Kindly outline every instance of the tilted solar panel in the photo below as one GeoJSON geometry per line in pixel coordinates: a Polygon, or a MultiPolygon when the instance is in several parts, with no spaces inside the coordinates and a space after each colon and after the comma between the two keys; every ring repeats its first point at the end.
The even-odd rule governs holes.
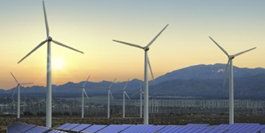
{"type": "Polygon", "coordinates": [[[255,132],[262,131],[262,129],[265,129],[265,126],[263,125],[259,125],[258,127],[254,127],[251,129],[246,130],[241,133],[244,133],[255,132]]]}
{"type": "Polygon", "coordinates": [[[7,131],[11,133],[18,133],[25,132],[35,127],[36,127],[36,125],[21,123],[15,123],[9,126],[8,127],[7,131]]]}
{"type": "Polygon", "coordinates": [[[154,133],[165,127],[166,126],[159,125],[161,126],[149,125],[132,125],[125,130],[120,133],[154,133]]]}
{"type": "Polygon", "coordinates": [[[206,126],[202,127],[198,127],[189,129],[183,132],[184,133],[195,133],[193,132],[199,133],[208,128],[209,127],[206,126]]]}
{"type": "Polygon", "coordinates": [[[128,129],[126,128],[130,127],[130,125],[110,125],[106,127],[101,130],[97,131],[97,133],[118,133],[122,131],[128,129]]]}
{"type": "Polygon", "coordinates": [[[46,127],[37,126],[25,132],[26,133],[43,133],[48,131],[50,129],[46,127]]]}
{"type": "Polygon", "coordinates": [[[253,133],[258,132],[261,128],[262,130],[262,126],[260,125],[253,125],[253,126],[246,128],[240,130],[239,132],[244,133],[253,133]]]}
{"type": "Polygon", "coordinates": [[[265,125],[261,125],[256,123],[237,123],[229,125],[229,124],[212,125],[204,124],[198,124],[176,125],[107,125],[101,125],[79,124],[73,124],[67,123],[60,126],[56,129],[61,129],[65,131],[53,130],[45,127],[28,124],[22,123],[14,123],[10,125],[9,125],[7,129],[7,133],[22,133],[20,132],[27,133],[65,133],[70,132],[93,133],[265,133],[265,125]]]}
{"type": "Polygon", "coordinates": [[[70,125],[70,123],[66,123],[56,128],[57,129],[62,130],[69,125],[70,125]]]}
{"type": "Polygon", "coordinates": [[[52,130],[47,133],[67,133],[67,132],[56,130],[52,130]]]}
{"type": "Polygon", "coordinates": [[[68,125],[62,128],[61,130],[68,131],[69,131],[74,128],[78,126],[80,124],[68,124],[68,125]]]}
{"type": "Polygon", "coordinates": [[[108,125],[93,125],[87,128],[80,132],[85,133],[94,133],[106,127],[108,125]]]}
{"type": "Polygon", "coordinates": [[[79,124],[79,125],[71,129],[70,131],[79,132],[80,132],[89,127],[90,126],[92,125],[90,124],[79,124]]]}
{"type": "Polygon", "coordinates": [[[258,132],[261,133],[265,133],[265,125],[262,125],[262,127],[260,131],[258,132]]]}
{"type": "Polygon", "coordinates": [[[244,123],[243,124],[239,123],[235,123],[237,124],[233,124],[231,128],[228,128],[230,129],[226,132],[229,133],[235,133],[240,132],[240,133],[250,129],[251,129],[261,126],[258,124],[254,124],[256,123],[251,124],[253,123],[248,124],[244,123]],[[236,127],[237,128],[232,128],[232,127],[236,127]]]}
{"type": "Polygon", "coordinates": [[[157,132],[162,133],[172,133],[173,131],[178,129],[179,128],[184,127],[181,125],[166,125],[166,126],[162,128],[157,132]]]}
{"type": "Polygon", "coordinates": [[[207,133],[212,131],[218,126],[214,125],[210,125],[212,126],[209,126],[197,132],[200,133],[207,133]]]}
{"type": "Polygon", "coordinates": [[[173,131],[172,133],[180,133],[178,132],[185,133],[190,133],[191,131],[191,133],[197,130],[202,130],[202,129],[207,127],[209,125],[207,124],[188,124],[182,127],[183,128],[178,128],[178,129],[173,131]]]}

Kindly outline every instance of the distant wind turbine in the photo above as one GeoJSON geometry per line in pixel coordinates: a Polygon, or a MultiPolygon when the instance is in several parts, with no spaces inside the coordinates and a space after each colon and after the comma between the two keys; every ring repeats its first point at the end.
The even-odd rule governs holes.
{"type": "Polygon", "coordinates": [[[84,83],[82,87],[82,95],[81,99],[82,103],[81,116],[81,118],[84,118],[84,107],[85,103],[84,98],[84,94],[88,99],[88,96],[85,89],[87,83],[90,78],[90,75],[89,75],[84,83]]]}
{"type": "MultiPolygon", "coordinates": [[[[233,70],[233,59],[238,56],[245,53],[250,51],[256,49],[256,47],[243,51],[233,55],[229,55],[227,51],[223,48],[211,37],[209,37],[210,39],[211,40],[219,47],[228,58],[228,60],[225,70],[225,74],[228,68],[229,70],[228,69],[229,73],[229,124],[234,124],[234,87],[233,70]]],[[[227,74],[226,76],[228,76],[227,74]]]]}
{"type": "Polygon", "coordinates": [[[148,55],[149,48],[158,37],[168,26],[167,24],[150,42],[144,47],[137,44],[134,44],[122,41],[116,40],[112,40],[115,42],[120,43],[134,47],[144,50],[144,124],[149,124],[149,91],[148,80],[148,76],[147,71],[148,73],[148,67],[149,67],[151,74],[152,77],[154,78],[151,66],[148,55]]]}
{"type": "Polygon", "coordinates": [[[31,84],[33,83],[20,83],[16,78],[13,73],[10,73],[13,78],[17,84],[17,117],[19,120],[20,116],[21,112],[20,114],[21,110],[20,112],[21,103],[21,94],[20,90],[21,86],[31,84]]]}
{"type": "Polygon", "coordinates": [[[127,88],[129,80],[128,80],[125,85],[123,89],[123,118],[127,117],[126,116],[126,96],[129,100],[130,98],[125,89],[127,88]]]}
{"type": "Polygon", "coordinates": [[[107,100],[108,98],[107,105],[107,118],[110,119],[110,106],[111,96],[113,99],[112,91],[111,93],[111,88],[115,82],[116,80],[115,78],[108,88],[108,95],[107,100]]]}
{"type": "Polygon", "coordinates": [[[80,53],[84,54],[83,52],[71,47],[64,44],[55,40],[51,37],[49,33],[49,29],[47,17],[46,12],[45,5],[44,1],[42,1],[43,7],[43,9],[45,21],[46,32],[47,38],[38,45],[31,51],[25,56],[20,60],[17,62],[19,63],[23,61],[25,59],[35,51],[46,43],[47,43],[47,85],[46,108],[46,127],[51,128],[52,124],[52,77],[51,70],[52,72],[51,63],[51,42],[58,45],[72,50],[80,53]]]}

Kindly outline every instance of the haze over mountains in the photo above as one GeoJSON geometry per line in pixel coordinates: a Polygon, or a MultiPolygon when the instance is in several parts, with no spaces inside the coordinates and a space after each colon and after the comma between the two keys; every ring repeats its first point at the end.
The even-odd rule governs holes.
{"type": "MultiPolygon", "coordinates": [[[[150,96],[153,97],[159,96],[160,97],[165,97],[194,98],[228,98],[228,83],[224,82],[225,74],[225,64],[215,64],[213,65],[197,65],[188,67],[173,71],[161,76],[157,77],[155,80],[150,82],[150,96]]],[[[252,69],[248,68],[242,68],[234,67],[235,87],[235,98],[246,99],[265,99],[265,68],[256,68],[252,69]]],[[[62,85],[54,85],[53,90],[53,97],[79,97],[81,94],[81,88],[84,82],[76,83],[69,82],[62,85]]],[[[111,83],[110,81],[102,81],[100,82],[88,82],[86,86],[86,90],[89,96],[98,95],[106,95],[107,90],[106,90],[111,83]]],[[[31,96],[46,97],[45,93],[46,91],[45,87],[39,86],[31,86],[33,87],[21,88],[22,96],[31,96]]],[[[127,89],[128,93],[133,97],[138,97],[139,89],[143,81],[136,79],[134,79],[129,82],[127,89]]],[[[118,98],[121,98],[122,94],[122,89],[127,81],[115,83],[112,88],[113,95],[118,98]]],[[[9,96],[14,92],[12,88],[8,90],[0,90],[0,95],[9,96]]]]}

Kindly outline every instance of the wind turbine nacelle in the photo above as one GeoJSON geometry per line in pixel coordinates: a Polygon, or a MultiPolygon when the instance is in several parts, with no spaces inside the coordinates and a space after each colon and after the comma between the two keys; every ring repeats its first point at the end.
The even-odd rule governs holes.
{"type": "Polygon", "coordinates": [[[47,39],[47,41],[50,41],[48,42],[52,41],[52,37],[49,36],[47,39]]]}

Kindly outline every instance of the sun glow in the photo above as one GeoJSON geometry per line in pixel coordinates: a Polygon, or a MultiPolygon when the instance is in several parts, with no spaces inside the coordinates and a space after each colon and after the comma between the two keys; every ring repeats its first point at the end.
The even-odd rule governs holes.
{"type": "Polygon", "coordinates": [[[65,64],[64,65],[64,60],[61,58],[57,58],[59,57],[55,58],[52,60],[52,68],[55,70],[62,70],[63,69],[65,64]]]}

